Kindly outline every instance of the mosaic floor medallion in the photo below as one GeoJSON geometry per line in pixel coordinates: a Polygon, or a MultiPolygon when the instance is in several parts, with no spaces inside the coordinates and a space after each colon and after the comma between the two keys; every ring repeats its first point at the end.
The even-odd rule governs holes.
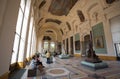
{"type": "Polygon", "coordinates": [[[62,76],[69,75],[69,71],[67,69],[63,68],[51,68],[46,71],[48,75],[56,77],[58,76],[62,76]]]}
{"type": "Polygon", "coordinates": [[[61,74],[65,72],[64,70],[59,69],[56,69],[48,71],[53,74],[61,74]],[[56,73],[56,71],[57,71],[57,72],[56,73]]]}

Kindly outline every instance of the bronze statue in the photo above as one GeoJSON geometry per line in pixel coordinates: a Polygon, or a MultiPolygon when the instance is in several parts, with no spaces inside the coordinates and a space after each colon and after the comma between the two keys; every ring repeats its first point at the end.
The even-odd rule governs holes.
{"type": "Polygon", "coordinates": [[[97,63],[102,62],[97,55],[96,55],[94,50],[93,50],[92,37],[92,33],[90,31],[90,37],[89,48],[87,52],[87,54],[88,52],[87,57],[85,61],[92,62],[93,63],[97,63]]]}

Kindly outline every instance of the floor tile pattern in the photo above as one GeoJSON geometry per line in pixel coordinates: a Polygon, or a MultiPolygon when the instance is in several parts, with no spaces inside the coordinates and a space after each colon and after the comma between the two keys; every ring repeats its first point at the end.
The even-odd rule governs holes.
{"type": "Polygon", "coordinates": [[[94,70],[89,69],[89,68],[83,66],[83,64],[82,66],[80,62],[83,60],[84,60],[84,58],[72,57],[68,59],[61,59],[57,57],[55,57],[55,61],[51,64],[46,64],[46,60],[45,58],[41,58],[42,61],[45,67],[44,70],[44,72],[39,72],[41,71],[37,70],[37,76],[35,77],[29,77],[25,78],[25,76],[28,74],[26,73],[25,72],[24,77],[21,78],[23,79],[120,79],[120,61],[103,61],[107,63],[109,67],[104,69],[94,70]],[[59,77],[60,76],[56,77],[53,77],[49,75],[46,74],[49,72],[45,72],[50,69],[52,68],[63,68],[67,69],[70,73],[68,75],[59,77]]]}

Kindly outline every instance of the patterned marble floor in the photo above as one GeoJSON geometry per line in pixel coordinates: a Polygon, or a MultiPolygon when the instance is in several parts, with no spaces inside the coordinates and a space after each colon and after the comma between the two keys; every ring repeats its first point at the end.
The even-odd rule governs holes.
{"type": "MultiPolygon", "coordinates": [[[[41,58],[42,61],[45,67],[44,69],[44,73],[41,73],[38,69],[37,72],[37,76],[33,77],[27,77],[27,70],[24,74],[21,79],[120,79],[120,61],[103,61],[106,62],[109,66],[109,67],[104,69],[100,69],[95,71],[81,65],[80,62],[85,59],[83,58],[72,57],[68,59],[60,59],[57,57],[55,57],[55,61],[51,64],[46,64],[46,60],[45,58],[41,58]],[[60,74],[65,72],[62,71],[54,70],[52,70],[52,73],[56,75],[56,76],[51,75],[49,74],[50,72],[46,72],[51,69],[53,68],[62,68],[66,69],[69,73],[65,74],[67,75],[61,75],[60,77],[59,72],[60,74]],[[59,75],[57,76],[56,74],[57,74],[59,75]]],[[[26,67],[26,69],[29,69],[29,67],[26,67]]]]}

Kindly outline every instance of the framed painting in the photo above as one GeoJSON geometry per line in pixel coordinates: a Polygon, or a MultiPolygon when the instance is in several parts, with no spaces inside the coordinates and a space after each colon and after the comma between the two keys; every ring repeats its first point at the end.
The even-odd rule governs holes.
{"type": "Polygon", "coordinates": [[[80,41],[78,40],[79,41],[75,41],[75,50],[80,51],[80,41]]]}
{"type": "Polygon", "coordinates": [[[95,48],[104,48],[104,43],[103,36],[97,36],[99,37],[95,37],[95,48]]]}

